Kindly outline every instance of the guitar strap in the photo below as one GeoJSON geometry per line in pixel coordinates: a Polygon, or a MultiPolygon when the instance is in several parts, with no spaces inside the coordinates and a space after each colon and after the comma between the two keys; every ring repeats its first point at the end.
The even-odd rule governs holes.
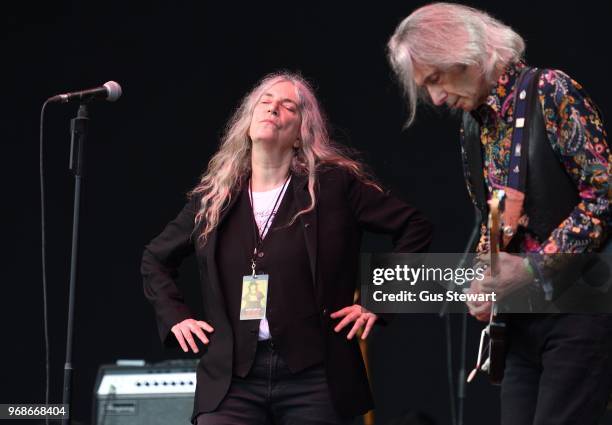
{"type": "Polygon", "coordinates": [[[537,96],[537,85],[540,73],[538,68],[525,67],[518,78],[514,94],[513,121],[514,125],[512,138],[507,185],[504,189],[505,194],[503,202],[502,215],[503,226],[502,237],[502,247],[507,247],[512,239],[516,235],[519,225],[527,226],[527,216],[523,214],[523,207],[525,199],[526,185],[528,170],[528,159],[529,127],[526,119],[531,116],[534,103],[533,96],[537,96]]]}

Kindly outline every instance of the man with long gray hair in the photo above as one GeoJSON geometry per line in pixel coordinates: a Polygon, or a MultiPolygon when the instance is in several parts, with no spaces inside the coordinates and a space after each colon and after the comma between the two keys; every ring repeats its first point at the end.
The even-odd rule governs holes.
{"type": "MultiPolygon", "coordinates": [[[[607,225],[609,219],[609,182],[611,158],[601,117],[596,107],[577,82],[558,70],[529,68],[523,60],[525,41],[511,28],[483,12],[466,6],[446,3],[433,3],[416,10],[399,24],[388,44],[389,60],[405,91],[409,109],[408,126],[414,122],[417,106],[420,101],[463,111],[460,137],[466,182],[473,202],[486,217],[489,200],[503,191],[505,198],[500,239],[503,252],[499,254],[496,277],[472,282],[471,292],[496,293],[499,300],[511,293],[524,295],[531,301],[547,302],[558,297],[560,290],[556,280],[564,263],[552,261],[555,253],[581,254],[600,250],[606,241],[607,225]]],[[[506,316],[507,346],[501,396],[503,425],[547,424],[597,424],[603,413],[610,391],[612,327],[609,315],[549,314],[531,314],[506,316]]],[[[481,320],[490,319],[491,303],[469,303],[470,314],[481,320]]],[[[476,252],[487,253],[492,247],[485,223],[476,252]]]]}

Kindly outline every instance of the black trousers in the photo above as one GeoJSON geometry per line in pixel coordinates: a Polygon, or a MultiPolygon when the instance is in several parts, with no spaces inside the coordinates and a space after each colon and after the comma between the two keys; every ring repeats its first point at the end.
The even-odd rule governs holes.
{"type": "Polygon", "coordinates": [[[513,315],[507,319],[507,328],[509,345],[501,393],[501,425],[597,425],[604,412],[610,393],[612,379],[612,316],[598,315],[559,314],[555,315],[513,315]]]}
{"type": "Polygon", "coordinates": [[[330,397],[324,368],[322,364],[310,367],[294,375],[269,341],[258,342],[255,361],[249,374],[244,378],[234,376],[227,394],[217,409],[213,412],[200,414],[197,418],[197,425],[266,425],[270,424],[289,425],[343,425],[352,423],[352,418],[340,418],[334,409],[330,397]]]}

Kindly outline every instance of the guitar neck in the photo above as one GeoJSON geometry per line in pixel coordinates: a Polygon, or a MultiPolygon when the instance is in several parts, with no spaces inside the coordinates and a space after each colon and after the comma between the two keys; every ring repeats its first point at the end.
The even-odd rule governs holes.
{"type": "Polygon", "coordinates": [[[489,203],[490,210],[489,215],[489,243],[490,259],[491,275],[495,276],[499,273],[498,256],[500,249],[500,243],[499,239],[500,233],[500,217],[499,211],[500,195],[495,191],[489,203]]]}

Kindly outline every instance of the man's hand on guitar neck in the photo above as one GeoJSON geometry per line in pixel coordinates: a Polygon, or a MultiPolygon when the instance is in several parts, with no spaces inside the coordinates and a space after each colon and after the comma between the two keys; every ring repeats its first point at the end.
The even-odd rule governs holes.
{"type": "MultiPolygon", "coordinates": [[[[483,280],[473,280],[467,292],[472,293],[495,293],[497,302],[501,300],[509,294],[534,281],[534,277],[525,265],[523,257],[502,252],[497,255],[497,273],[494,278],[489,267],[483,280]]],[[[482,321],[489,320],[492,302],[466,302],[471,315],[482,321]]]]}

